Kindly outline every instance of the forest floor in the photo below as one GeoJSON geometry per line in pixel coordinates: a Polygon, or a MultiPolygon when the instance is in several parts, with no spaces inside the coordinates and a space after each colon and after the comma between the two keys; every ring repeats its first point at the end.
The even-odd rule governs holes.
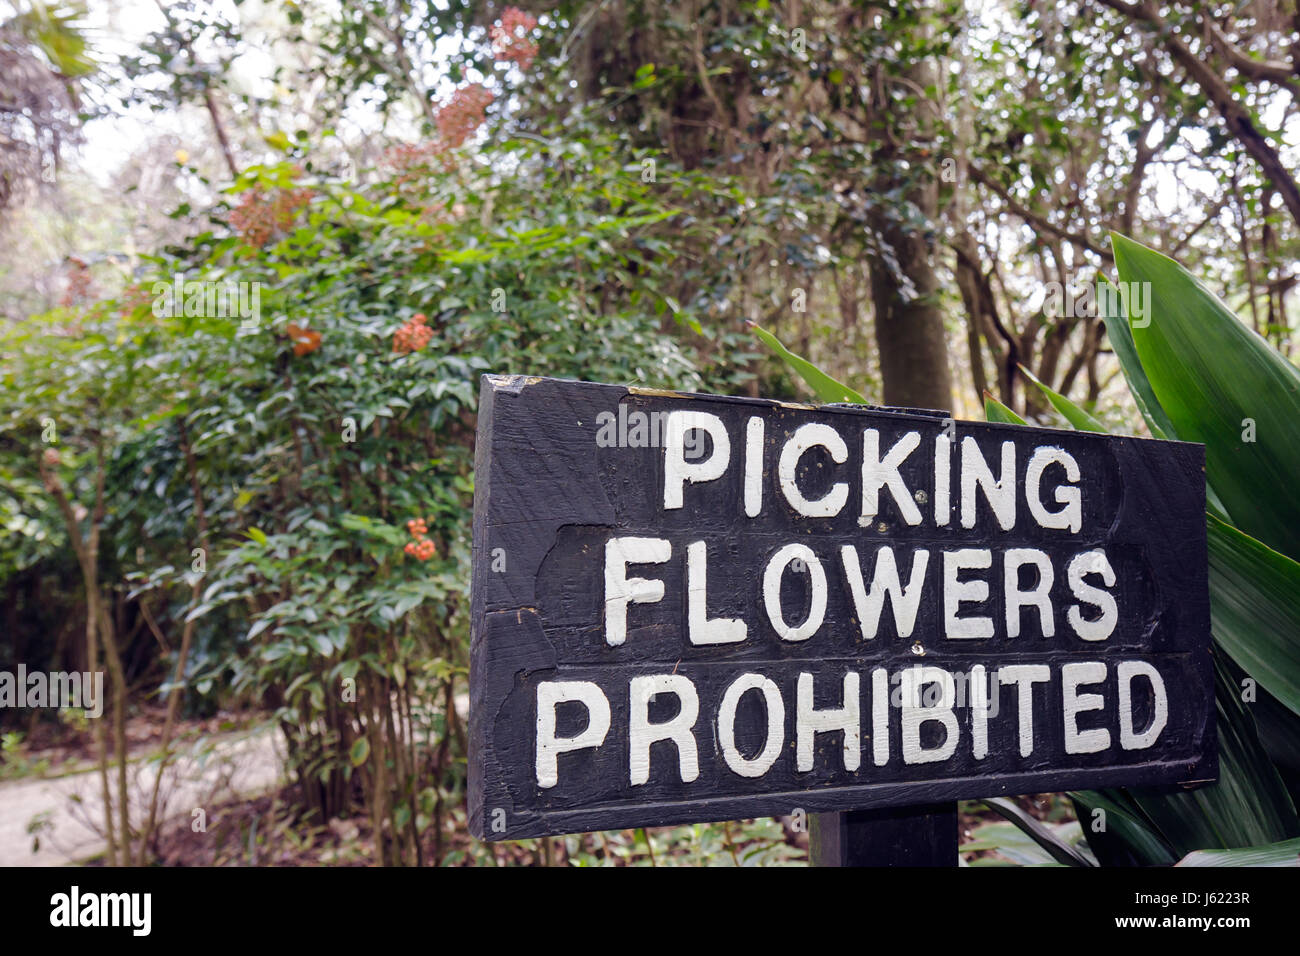
{"type": "MultiPolygon", "coordinates": [[[[184,722],[178,727],[172,760],[159,791],[159,828],[151,856],[163,866],[372,865],[375,857],[371,819],[362,812],[321,823],[300,816],[294,786],[282,780],[282,739],[272,725],[222,716],[184,722]]],[[[421,850],[424,865],[548,866],[799,865],[807,862],[807,833],[772,819],[588,834],[486,845],[469,838],[460,795],[448,795],[439,826],[427,829],[421,850]]],[[[0,765],[0,866],[97,864],[105,849],[101,780],[94,764],[95,744],[87,728],[35,724],[25,735],[6,734],[4,758],[0,765]]],[[[1017,829],[978,802],[963,802],[959,822],[965,864],[1037,863],[1040,856],[1017,829]]],[[[163,710],[141,712],[128,720],[128,776],[133,820],[144,819],[156,776],[163,710]]],[[[1040,821],[1054,827],[1071,825],[1073,810],[1059,794],[1018,797],[1015,802],[1040,821]]],[[[116,768],[111,769],[110,784],[116,789],[116,768]]]]}
{"type": "MultiPolygon", "coordinates": [[[[10,748],[4,766],[8,780],[0,783],[0,866],[58,865],[92,860],[106,848],[103,823],[104,805],[100,776],[93,768],[94,742],[90,733],[37,728],[25,739],[21,748],[10,748]]],[[[158,792],[158,819],[183,818],[187,825],[223,805],[257,796],[278,783],[281,761],[276,752],[278,734],[266,725],[242,726],[220,718],[206,721],[186,721],[178,727],[171,761],[158,792]]],[[[145,819],[157,775],[156,753],[161,732],[161,713],[147,712],[128,721],[128,790],[133,820],[145,819]]],[[[110,785],[116,793],[116,768],[110,771],[110,785]]]]}

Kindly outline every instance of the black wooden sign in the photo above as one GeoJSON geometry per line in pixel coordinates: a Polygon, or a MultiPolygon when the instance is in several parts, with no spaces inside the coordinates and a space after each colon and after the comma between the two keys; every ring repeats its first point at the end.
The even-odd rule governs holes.
{"type": "Polygon", "coordinates": [[[487,840],[637,826],[933,803],[950,799],[1119,785],[1204,782],[1216,777],[1202,445],[973,422],[861,407],[818,407],[522,377],[484,376],[479,414],[475,496],[469,771],[471,830],[487,840]]]}

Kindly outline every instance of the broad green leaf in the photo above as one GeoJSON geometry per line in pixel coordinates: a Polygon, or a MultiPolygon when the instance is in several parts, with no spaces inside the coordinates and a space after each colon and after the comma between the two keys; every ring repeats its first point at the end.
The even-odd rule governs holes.
{"type": "Polygon", "coordinates": [[[1139,410],[1153,436],[1157,438],[1177,438],[1176,433],[1160,405],[1140,363],[1127,317],[1123,312],[1122,303],[1117,293],[1098,296],[1098,309],[1107,329],[1108,338],[1139,410]]]}
{"type": "MultiPolygon", "coordinates": [[[[1110,294],[1098,296],[1098,308],[1107,328],[1108,336],[1137,407],[1153,437],[1160,439],[1178,440],[1179,436],[1159,403],[1138,358],[1133,336],[1117,290],[1110,294]]],[[[1208,511],[1229,522],[1229,513],[1207,479],[1206,493],[1208,511]]]]}
{"type": "Polygon", "coordinates": [[[1028,425],[1026,421],[1012,410],[1000,402],[986,391],[984,395],[984,408],[987,421],[1018,425],[1028,425]]]}
{"type": "Polygon", "coordinates": [[[1039,388],[1058,412],[1077,430],[1104,433],[1108,431],[1096,418],[1067,398],[1044,384],[1026,368],[1022,364],[1019,369],[1033,384],[1039,388]]]}
{"type": "MultiPolygon", "coordinates": [[[[1010,823],[988,823],[977,828],[972,834],[972,840],[960,846],[960,852],[967,853],[982,851],[994,851],[1014,864],[1024,866],[1057,866],[1062,865],[1043,849],[1039,843],[1010,823]]],[[[970,866],[989,866],[1008,865],[1002,860],[985,858],[970,862],[970,866]]]]}
{"type": "Polygon", "coordinates": [[[776,337],[753,322],[746,322],[752,331],[776,354],[795,370],[813,390],[820,401],[827,403],[844,403],[867,404],[867,400],[862,395],[823,372],[811,363],[786,349],[776,337]]]}
{"type": "Polygon", "coordinates": [[[1261,846],[1222,850],[1203,850],[1190,853],[1175,865],[1181,867],[1226,867],[1249,866],[1278,867],[1300,867],[1300,838],[1261,846]]]}
{"type": "Polygon", "coordinates": [[[1123,236],[1111,236],[1122,292],[1136,282],[1150,314],[1135,321],[1136,307],[1126,304],[1137,354],[1159,404],[1182,440],[1206,444],[1207,478],[1238,528],[1291,557],[1300,557],[1300,511],[1293,493],[1296,476],[1300,474],[1300,372],[1241,321],[1212,293],[1176,262],[1123,236]]]}
{"type": "Polygon", "coordinates": [[[1255,724],[1241,699],[1241,691],[1216,653],[1215,668],[1216,691],[1215,695],[1220,765],[1218,782],[1195,790],[1175,793],[1130,791],[1136,805],[1145,813],[1180,856],[1198,849],[1256,846],[1300,836],[1300,820],[1284,784],[1260,742],[1255,724]]]}
{"type": "Polygon", "coordinates": [[[1214,517],[1207,515],[1212,622],[1215,640],[1249,675],[1300,718],[1300,564],[1214,517]]]}
{"type": "Polygon", "coordinates": [[[1090,867],[1098,865],[1090,852],[1086,852],[1064,839],[1059,831],[1037,820],[1012,801],[1004,798],[990,798],[982,801],[1022,831],[1057,862],[1067,866],[1090,867]]]}
{"type": "Polygon", "coordinates": [[[1105,861],[1107,849],[1132,854],[1139,865],[1171,865],[1177,858],[1159,832],[1132,802],[1130,797],[1123,791],[1083,791],[1070,794],[1076,803],[1076,810],[1081,807],[1088,812],[1078,814],[1086,836],[1095,853],[1105,861]]]}
{"type": "MultiPolygon", "coordinates": [[[[1253,720],[1242,710],[1238,688],[1221,673],[1216,675],[1216,705],[1219,720],[1220,782],[1195,792],[1159,796],[1134,793],[1136,803],[1167,839],[1185,851],[1204,846],[1241,846],[1296,832],[1296,809],[1260,741],[1253,720]],[[1268,834],[1253,841],[1249,832],[1268,834]]],[[[1259,682],[1267,688],[1292,689],[1295,676],[1294,623],[1296,586],[1287,587],[1296,563],[1248,537],[1213,514],[1209,515],[1213,628],[1216,639],[1251,674],[1269,674],[1259,682]],[[1261,627],[1254,609],[1262,607],[1266,625],[1261,627]]],[[[1163,415],[1133,350],[1123,345],[1127,323],[1108,322],[1117,355],[1153,434],[1175,437],[1174,426],[1160,423],[1163,415]]],[[[1133,829],[1134,819],[1124,817],[1126,844],[1153,862],[1161,862],[1150,833],[1133,829]]],[[[1224,511],[1213,491],[1207,487],[1211,511],[1224,511]]]]}

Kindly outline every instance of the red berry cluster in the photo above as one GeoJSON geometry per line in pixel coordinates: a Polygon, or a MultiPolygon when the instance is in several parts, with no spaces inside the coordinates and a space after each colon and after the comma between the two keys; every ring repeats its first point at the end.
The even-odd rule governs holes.
{"type": "Polygon", "coordinates": [[[528,34],[537,26],[537,19],[529,14],[515,7],[507,7],[500,21],[490,29],[493,52],[497,59],[515,62],[521,70],[527,70],[538,53],[538,45],[528,38],[528,34]]]}
{"type": "Polygon", "coordinates": [[[440,173],[450,172],[454,168],[456,159],[448,144],[440,140],[430,140],[421,142],[397,144],[386,149],[381,159],[381,165],[390,171],[394,188],[398,195],[415,206],[428,199],[435,177],[440,173]]]}
{"type": "Polygon", "coordinates": [[[311,188],[287,189],[276,189],[266,192],[259,186],[245,192],[236,208],[230,212],[229,220],[231,227],[238,233],[245,244],[257,248],[264,247],[277,232],[287,230],[294,222],[300,209],[308,203],[315,194],[311,188]]]}
{"type": "Polygon", "coordinates": [[[423,313],[416,313],[394,333],[393,352],[406,353],[418,351],[427,345],[434,332],[424,324],[428,321],[423,313]]]}
{"type": "Polygon", "coordinates": [[[440,136],[449,148],[460,147],[484,121],[486,108],[495,98],[493,93],[480,84],[472,84],[456,89],[447,103],[438,110],[436,120],[440,136]]]}
{"type": "Polygon", "coordinates": [[[126,287],[120,294],[118,298],[119,306],[119,315],[123,318],[127,318],[142,310],[146,306],[152,303],[154,298],[150,291],[141,284],[136,283],[126,287]]]}
{"type": "Polygon", "coordinates": [[[453,167],[452,158],[448,156],[446,143],[436,140],[429,140],[416,143],[401,143],[388,147],[382,155],[381,164],[391,170],[394,176],[394,184],[399,187],[421,181],[433,173],[436,167],[446,171],[453,167]]]}
{"type": "Polygon", "coordinates": [[[433,557],[435,551],[433,542],[427,538],[427,525],[424,518],[414,518],[407,522],[408,531],[414,540],[406,544],[403,549],[405,553],[421,561],[426,561],[433,557]]]}
{"type": "Polygon", "coordinates": [[[60,306],[67,307],[86,301],[90,297],[92,290],[92,278],[90,268],[84,260],[76,257],[68,257],[67,262],[68,272],[66,289],[60,301],[60,306]]]}

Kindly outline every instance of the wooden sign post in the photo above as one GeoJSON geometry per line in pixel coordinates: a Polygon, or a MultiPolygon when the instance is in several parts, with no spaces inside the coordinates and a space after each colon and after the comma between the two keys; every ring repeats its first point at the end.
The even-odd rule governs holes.
{"type": "Polygon", "coordinates": [[[484,376],[479,413],[474,521],[469,778],[470,826],[484,840],[762,816],[815,817],[811,842],[816,863],[955,864],[957,799],[1107,786],[1206,782],[1216,776],[1201,445],[952,420],[866,407],[817,407],[532,378],[484,376]]]}

